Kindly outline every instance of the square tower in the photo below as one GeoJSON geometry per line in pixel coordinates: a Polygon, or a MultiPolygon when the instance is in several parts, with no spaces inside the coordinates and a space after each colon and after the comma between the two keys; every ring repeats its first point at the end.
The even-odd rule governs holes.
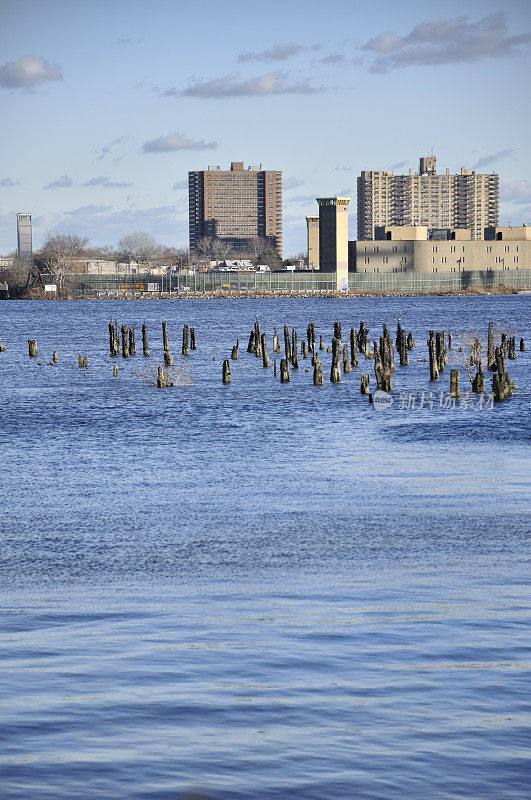
{"type": "Polygon", "coordinates": [[[319,216],[306,216],[307,228],[308,265],[309,270],[319,269],[319,216]]]}
{"type": "Polygon", "coordinates": [[[329,197],[331,198],[316,198],[319,205],[319,266],[321,272],[335,272],[337,280],[336,289],[348,289],[348,206],[351,198],[329,197]]]}

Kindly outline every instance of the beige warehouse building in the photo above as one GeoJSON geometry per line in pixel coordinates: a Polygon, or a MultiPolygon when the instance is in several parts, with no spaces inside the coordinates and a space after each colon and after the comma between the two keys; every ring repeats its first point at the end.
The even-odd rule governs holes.
{"type": "Polygon", "coordinates": [[[311,270],[319,269],[319,216],[306,216],[307,228],[307,239],[308,261],[308,268],[311,270]]]}
{"type": "Polygon", "coordinates": [[[358,241],[351,244],[351,260],[350,269],[359,273],[402,273],[406,272],[441,273],[481,270],[494,270],[498,271],[531,269],[531,227],[524,226],[518,227],[503,227],[487,228],[483,240],[471,239],[471,231],[463,229],[447,229],[445,238],[429,239],[427,226],[381,226],[376,228],[376,239],[358,241]]]}

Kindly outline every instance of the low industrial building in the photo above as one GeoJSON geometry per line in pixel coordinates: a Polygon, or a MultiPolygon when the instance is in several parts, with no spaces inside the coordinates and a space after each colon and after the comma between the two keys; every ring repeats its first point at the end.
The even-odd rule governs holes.
{"type": "Polygon", "coordinates": [[[485,229],[484,239],[472,239],[470,230],[460,229],[431,230],[423,226],[383,226],[375,228],[376,239],[349,242],[349,271],[360,273],[401,273],[406,272],[429,273],[441,273],[486,270],[506,271],[531,269],[531,227],[524,226],[518,227],[494,227],[485,229]]]}

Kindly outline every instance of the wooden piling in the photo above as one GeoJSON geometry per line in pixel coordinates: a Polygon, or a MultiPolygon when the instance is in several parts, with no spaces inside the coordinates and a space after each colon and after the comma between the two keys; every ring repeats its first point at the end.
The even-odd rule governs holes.
{"type": "Polygon", "coordinates": [[[451,369],[450,382],[450,393],[451,397],[456,398],[460,398],[459,381],[459,369],[451,369]]]}
{"type": "Polygon", "coordinates": [[[231,359],[234,360],[238,360],[239,352],[239,339],[237,339],[236,345],[233,346],[231,355],[231,359]]]}
{"type": "Polygon", "coordinates": [[[298,358],[297,335],[296,329],[292,329],[292,353],[291,361],[294,369],[298,369],[299,365],[298,358]]]}
{"type": "Polygon", "coordinates": [[[56,365],[58,362],[58,358],[57,351],[55,350],[53,350],[52,361],[51,359],[50,365],[56,365]]]}
{"type": "Polygon", "coordinates": [[[341,343],[342,339],[342,326],[340,322],[334,322],[334,338],[338,339],[341,343]]]}
{"type": "Polygon", "coordinates": [[[122,358],[129,358],[129,343],[128,326],[123,324],[121,328],[122,342],[122,358]]]}
{"type": "Polygon", "coordinates": [[[273,346],[273,352],[275,353],[279,353],[281,352],[281,348],[279,339],[277,329],[278,328],[274,327],[273,346]]]}
{"type": "Polygon", "coordinates": [[[192,350],[196,350],[197,346],[195,330],[192,326],[190,329],[190,349],[192,350]]]}
{"type": "Polygon", "coordinates": [[[254,342],[255,350],[254,350],[256,357],[262,357],[261,339],[261,335],[260,326],[258,319],[256,319],[254,329],[254,342]]]}
{"type": "Polygon", "coordinates": [[[29,355],[31,357],[38,357],[38,349],[37,340],[35,339],[28,339],[28,343],[29,355]]]}
{"type": "Polygon", "coordinates": [[[448,350],[452,350],[452,341],[453,343],[452,337],[452,333],[450,332],[449,331],[447,339],[448,343],[448,350]]]}
{"type": "Polygon", "coordinates": [[[493,322],[489,322],[488,327],[488,333],[487,356],[487,368],[491,371],[495,371],[496,367],[495,352],[495,340],[493,328],[493,322]]]}
{"type": "Polygon", "coordinates": [[[313,380],[313,384],[316,386],[320,386],[324,385],[323,369],[321,362],[317,360],[314,367],[313,380]]]}
{"type": "Polygon", "coordinates": [[[264,368],[268,368],[270,365],[270,360],[268,355],[267,344],[267,338],[265,332],[261,336],[261,345],[263,365],[264,368]]]}
{"type": "Polygon", "coordinates": [[[308,354],[308,349],[307,344],[305,340],[301,340],[301,353],[303,357],[303,358],[307,358],[308,354]]]}
{"type": "Polygon", "coordinates": [[[351,362],[351,366],[356,367],[358,366],[358,340],[356,328],[352,327],[350,333],[350,342],[351,362]]]}
{"type": "Polygon", "coordinates": [[[316,338],[316,332],[314,323],[310,322],[307,329],[307,334],[308,348],[309,352],[315,352],[316,338]]]}
{"type": "Polygon", "coordinates": [[[320,335],[320,342],[319,349],[321,350],[325,350],[325,344],[322,335],[320,335]]]}
{"type": "Polygon", "coordinates": [[[136,344],[134,327],[130,327],[129,330],[129,351],[130,355],[135,355],[136,353],[136,344]]]}
{"type": "Polygon", "coordinates": [[[407,346],[408,350],[413,350],[414,348],[414,340],[412,332],[409,332],[409,333],[407,337],[407,346]]]}
{"type": "Polygon", "coordinates": [[[330,377],[330,381],[333,383],[337,383],[341,382],[341,371],[340,367],[341,353],[341,339],[334,337],[332,341],[332,359],[330,377]]]}
{"type": "Polygon", "coordinates": [[[83,359],[80,353],[77,354],[78,362],[78,367],[81,368],[83,367],[83,359]]]}
{"type": "Polygon", "coordinates": [[[169,344],[167,330],[167,325],[166,321],[162,322],[163,344],[163,350],[169,352],[169,344]]]}
{"type": "MultiPolygon", "coordinates": [[[[170,380],[168,376],[164,371],[162,367],[159,364],[157,371],[157,388],[167,388],[170,384],[170,380]]],[[[165,351],[165,353],[167,352],[169,351],[165,351]]]]}
{"type": "Polygon", "coordinates": [[[5,346],[1,344],[1,338],[0,341],[0,352],[6,352],[6,348],[5,346]]]}
{"type": "Polygon", "coordinates": [[[183,329],[182,351],[182,355],[189,355],[189,329],[187,324],[184,324],[183,329]]]}
{"type": "Polygon", "coordinates": [[[526,349],[524,338],[520,338],[520,343],[519,348],[521,352],[524,352],[526,349]]]}
{"type": "Polygon", "coordinates": [[[485,390],[485,381],[484,372],[481,360],[480,360],[476,374],[472,380],[472,391],[479,394],[483,393],[485,390]]]}
{"type": "Polygon", "coordinates": [[[380,347],[378,347],[378,343],[374,340],[374,357],[375,361],[374,366],[376,380],[378,389],[389,392],[392,390],[392,373],[390,368],[389,345],[392,349],[389,336],[385,336],[380,338],[380,347]]]}
{"type": "Polygon", "coordinates": [[[254,353],[255,351],[255,334],[254,329],[253,329],[250,334],[247,350],[248,353],[254,353]]]}
{"type": "Polygon", "coordinates": [[[82,359],[82,364],[83,368],[86,368],[88,365],[88,360],[86,355],[84,355],[82,359]]]}
{"type": "Polygon", "coordinates": [[[369,390],[370,376],[367,374],[362,373],[361,377],[360,392],[362,394],[368,394],[369,390]]]}
{"type": "Polygon", "coordinates": [[[164,362],[166,367],[173,366],[174,362],[173,361],[173,357],[169,351],[164,351],[164,362]]]}
{"type": "Polygon", "coordinates": [[[274,377],[277,377],[277,362],[275,359],[274,364],[274,377]]]}
{"type": "Polygon", "coordinates": [[[429,332],[429,339],[427,343],[429,352],[430,374],[430,380],[433,381],[438,380],[439,376],[436,346],[435,332],[433,330],[429,332]]]}
{"type": "Polygon", "coordinates": [[[514,386],[507,373],[505,359],[505,353],[502,347],[495,347],[495,353],[496,371],[492,378],[492,385],[494,396],[494,401],[499,402],[511,397],[514,386]]]}
{"type": "Polygon", "coordinates": [[[514,360],[517,358],[516,345],[516,341],[515,336],[509,337],[507,356],[509,360],[514,360]]]}
{"type": "MultiPolygon", "coordinates": [[[[288,362],[292,360],[292,349],[290,333],[288,325],[284,325],[284,335],[285,353],[285,357],[288,362]]],[[[282,375],[282,369],[281,372],[282,375]]]]}
{"type": "Polygon", "coordinates": [[[346,374],[350,373],[352,369],[351,365],[350,360],[348,345],[346,343],[343,348],[343,372],[346,374]]]}
{"type": "Polygon", "coordinates": [[[408,366],[409,362],[408,350],[406,334],[404,329],[400,328],[398,339],[398,346],[400,362],[400,366],[408,366]]]}
{"type": "Polygon", "coordinates": [[[280,382],[285,383],[290,382],[289,362],[287,358],[282,358],[280,364],[280,382]]]}
{"type": "Polygon", "coordinates": [[[231,384],[231,377],[230,362],[227,358],[223,361],[222,372],[222,380],[223,384],[231,384]]]}
{"type": "Polygon", "coordinates": [[[149,355],[148,331],[146,323],[143,323],[142,328],[143,356],[148,357],[149,355]]]}
{"type": "Polygon", "coordinates": [[[116,326],[111,321],[108,326],[109,332],[109,347],[111,356],[115,357],[118,356],[120,347],[118,337],[116,326]]]}
{"type": "Polygon", "coordinates": [[[118,377],[118,366],[115,362],[113,369],[113,377],[118,377]]]}

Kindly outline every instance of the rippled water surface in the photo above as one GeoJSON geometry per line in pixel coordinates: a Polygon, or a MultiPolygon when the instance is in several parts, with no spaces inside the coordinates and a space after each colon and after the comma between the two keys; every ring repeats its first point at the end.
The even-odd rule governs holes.
{"type": "MultiPolygon", "coordinates": [[[[329,300],[1,302],[0,411],[1,504],[0,795],[7,800],[158,800],[264,798],[332,800],[522,800],[529,796],[529,400],[530,298],[522,296],[329,300]],[[374,370],[365,360],[336,386],[327,382],[330,356],[324,352],[325,387],[314,387],[308,359],[284,386],[245,349],[256,313],[271,345],[272,327],[296,326],[301,341],[310,320],[330,345],[334,320],[342,321],[344,340],[362,318],[376,336],[386,321],[394,332],[398,316],[417,341],[408,367],[396,367],[392,407],[378,413],[359,392],[360,373],[374,370]],[[453,408],[440,408],[440,392],[449,392],[449,366],[437,384],[429,384],[426,341],[429,328],[452,330],[455,355],[462,330],[486,332],[488,321],[527,340],[528,350],[507,366],[518,389],[510,401],[485,408],[468,407],[466,397],[453,408]],[[178,363],[183,322],[195,327],[199,348],[188,357],[191,384],[159,391],[134,373],[161,362],[161,321],[167,319],[171,348],[178,363]],[[119,376],[113,379],[107,329],[110,318],[136,326],[138,346],[142,321],[149,325],[151,357],[118,358],[119,376]],[[232,366],[232,385],[221,385],[221,365],[238,336],[241,356],[232,366]],[[29,337],[38,339],[41,367],[26,354],[29,337]],[[426,392],[423,408],[408,408],[408,396],[426,392]],[[77,352],[89,357],[86,371],[77,366],[77,352]],[[54,348],[58,350],[58,366],[47,366],[54,348]]],[[[461,365],[461,389],[469,388],[465,368],[461,365]]]]}

